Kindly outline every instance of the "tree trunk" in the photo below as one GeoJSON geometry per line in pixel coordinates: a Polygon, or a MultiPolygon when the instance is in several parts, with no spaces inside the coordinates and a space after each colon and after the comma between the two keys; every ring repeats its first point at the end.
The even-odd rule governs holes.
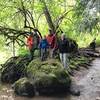
{"type": "Polygon", "coordinates": [[[44,4],[43,11],[45,15],[49,28],[55,33],[55,27],[51,17],[47,6],[44,0],[40,0],[42,1],[40,2],[44,4]]]}

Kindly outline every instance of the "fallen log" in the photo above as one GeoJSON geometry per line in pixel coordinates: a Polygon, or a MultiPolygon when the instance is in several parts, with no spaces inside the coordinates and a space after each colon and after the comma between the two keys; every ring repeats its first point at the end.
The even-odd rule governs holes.
{"type": "Polygon", "coordinates": [[[79,54],[82,55],[89,57],[100,57],[100,52],[92,50],[93,49],[85,48],[80,48],[79,50],[79,54]]]}
{"type": "Polygon", "coordinates": [[[89,51],[84,51],[81,53],[85,56],[98,57],[100,57],[100,54],[98,53],[93,52],[89,51]]]}

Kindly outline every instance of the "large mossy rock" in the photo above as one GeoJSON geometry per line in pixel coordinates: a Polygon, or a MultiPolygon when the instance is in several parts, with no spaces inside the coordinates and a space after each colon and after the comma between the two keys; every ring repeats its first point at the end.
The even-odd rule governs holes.
{"type": "Polygon", "coordinates": [[[18,95],[22,96],[26,96],[31,97],[35,95],[34,85],[26,78],[22,78],[20,79],[13,84],[14,92],[18,95]]]}
{"type": "Polygon", "coordinates": [[[18,56],[19,57],[12,57],[8,60],[5,62],[6,63],[2,65],[1,77],[1,81],[7,83],[13,83],[17,80],[24,74],[25,70],[25,68],[28,64],[30,62],[28,57],[26,56],[22,57],[18,56]]]}
{"type": "Polygon", "coordinates": [[[41,94],[48,94],[55,93],[59,92],[57,93],[62,92],[69,91],[70,86],[71,82],[70,78],[66,70],[64,70],[61,64],[58,60],[50,60],[43,62],[42,62],[39,60],[33,60],[29,65],[27,68],[27,75],[33,82],[35,86],[37,91],[41,94]]]}

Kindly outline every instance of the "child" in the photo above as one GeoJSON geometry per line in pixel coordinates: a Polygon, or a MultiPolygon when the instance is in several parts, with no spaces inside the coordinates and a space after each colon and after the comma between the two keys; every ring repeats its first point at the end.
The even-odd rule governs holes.
{"type": "Polygon", "coordinates": [[[47,54],[47,49],[49,46],[48,42],[47,41],[46,36],[44,36],[43,39],[41,39],[39,46],[39,47],[41,51],[41,59],[43,62],[46,58],[47,54]]]}

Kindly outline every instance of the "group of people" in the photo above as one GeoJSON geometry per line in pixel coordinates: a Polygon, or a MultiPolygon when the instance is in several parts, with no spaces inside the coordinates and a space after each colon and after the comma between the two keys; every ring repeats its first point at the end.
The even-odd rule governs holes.
{"type": "Polygon", "coordinates": [[[48,55],[49,55],[49,59],[50,58],[54,58],[56,52],[58,49],[59,53],[60,59],[65,69],[66,68],[68,67],[68,61],[69,49],[68,45],[69,46],[68,40],[63,32],[59,40],[58,39],[55,33],[53,33],[53,32],[50,28],[49,33],[47,36],[45,35],[42,37],[40,37],[37,33],[37,31],[31,32],[27,39],[27,46],[29,47],[30,53],[30,59],[32,60],[34,57],[34,53],[37,48],[39,51],[40,57],[42,61],[46,60],[48,55]],[[49,54],[48,53],[49,50],[49,54]]]}

